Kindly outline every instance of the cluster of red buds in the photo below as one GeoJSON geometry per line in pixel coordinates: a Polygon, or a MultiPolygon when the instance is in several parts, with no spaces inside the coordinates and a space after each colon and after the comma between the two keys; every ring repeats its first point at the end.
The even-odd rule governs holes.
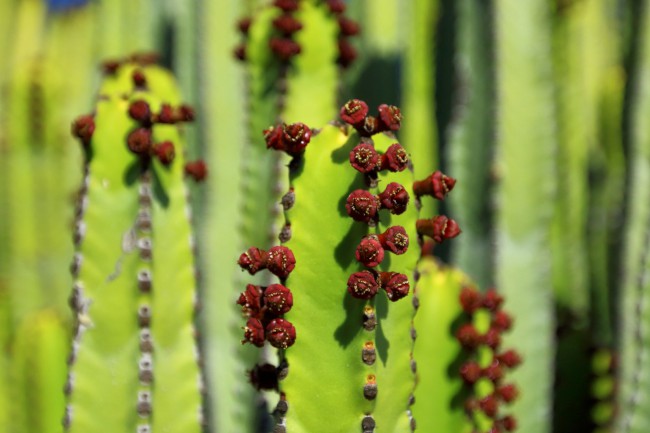
{"type": "MultiPolygon", "coordinates": [[[[284,349],[294,344],[296,337],[296,331],[293,325],[282,317],[286,313],[293,307],[293,298],[290,289],[282,284],[273,284],[265,287],[249,284],[236,303],[241,305],[244,314],[248,319],[244,331],[244,339],[242,343],[250,343],[258,347],[263,347],[266,340],[274,347],[284,349]]],[[[265,251],[253,246],[240,256],[238,263],[241,268],[247,271],[252,275],[261,270],[266,269],[284,281],[295,267],[295,257],[289,248],[282,246],[277,246],[265,251]]]]}
{"type": "Polygon", "coordinates": [[[312,131],[308,126],[302,123],[294,123],[292,124],[280,124],[276,126],[272,126],[264,131],[264,137],[266,142],[267,148],[271,148],[276,150],[283,151],[294,157],[302,154],[311,139],[312,131]]]}
{"type": "Polygon", "coordinates": [[[517,398],[519,393],[515,385],[503,383],[505,371],[517,367],[521,362],[521,358],[517,352],[513,350],[501,351],[501,335],[512,327],[512,318],[502,309],[503,299],[493,288],[483,294],[470,287],[463,287],[460,296],[460,302],[464,312],[470,317],[470,322],[459,327],[455,335],[463,348],[472,354],[471,358],[460,367],[460,375],[467,386],[473,387],[481,379],[486,379],[493,383],[493,392],[481,398],[469,397],[464,406],[470,415],[478,410],[494,421],[489,433],[511,432],[516,429],[516,419],[510,415],[499,416],[499,409],[502,404],[509,404],[517,398]],[[490,328],[483,334],[479,333],[471,321],[478,310],[485,310],[491,315],[490,328]],[[490,364],[483,367],[476,361],[477,351],[481,347],[487,347],[493,354],[490,364]]]}
{"type": "Polygon", "coordinates": [[[342,106],[340,112],[340,116],[342,120],[355,128],[361,136],[368,137],[384,131],[390,131],[394,132],[400,129],[402,117],[401,112],[398,107],[385,104],[381,104],[378,108],[379,116],[372,116],[368,114],[369,110],[368,106],[365,102],[358,99],[352,99],[342,106]]]}
{"type": "Polygon", "coordinates": [[[358,54],[354,46],[350,43],[349,38],[358,35],[360,32],[360,27],[357,22],[346,17],[344,15],[346,8],[345,2],[341,0],[325,0],[330,12],[336,16],[339,28],[338,44],[339,54],[336,62],[342,67],[347,69],[356,59],[358,54]]]}

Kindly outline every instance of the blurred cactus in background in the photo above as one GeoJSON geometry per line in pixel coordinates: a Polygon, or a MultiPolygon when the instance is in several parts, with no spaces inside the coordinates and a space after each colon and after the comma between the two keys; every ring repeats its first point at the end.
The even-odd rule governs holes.
{"type": "Polygon", "coordinates": [[[236,433],[407,432],[645,433],[650,430],[648,355],[650,351],[648,200],[650,4],[647,0],[226,0],[1,0],[0,5],[0,331],[0,432],[188,432],[236,433]],[[204,179],[202,185],[184,185],[188,177],[204,179]]]}

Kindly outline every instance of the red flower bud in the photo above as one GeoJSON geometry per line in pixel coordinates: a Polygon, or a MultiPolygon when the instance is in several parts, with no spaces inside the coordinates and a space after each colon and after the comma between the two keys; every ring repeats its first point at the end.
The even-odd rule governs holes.
{"type": "Polygon", "coordinates": [[[497,400],[494,395],[490,394],[479,401],[479,406],[482,411],[490,418],[495,418],[498,412],[499,405],[497,400]]]}
{"type": "Polygon", "coordinates": [[[370,299],[374,297],[378,291],[379,285],[375,276],[371,271],[361,271],[351,274],[347,283],[347,290],[354,298],[361,299],[370,299]]]}
{"type": "Polygon", "coordinates": [[[481,368],[477,362],[473,361],[469,361],[460,367],[460,374],[462,378],[465,382],[469,384],[473,384],[479,380],[482,372],[481,368]]]}
{"type": "Polygon", "coordinates": [[[282,33],[287,36],[288,36],[302,29],[303,25],[295,18],[291,15],[283,14],[273,20],[273,26],[282,33]]]}
{"type": "Polygon", "coordinates": [[[287,313],[292,308],[293,302],[292,292],[286,287],[280,284],[273,284],[264,289],[264,304],[268,311],[276,315],[281,315],[287,313]]]}
{"type": "Polygon", "coordinates": [[[350,66],[354,61],[357,57],[357,53],[355,48],[345,39],[339,39],[338,41],[339,55],[337,59],[337,62],[341,67],[346,68],[350,66]]]}
{"type": "Polygon", "coordinates": [[[335,14],[339,14],[344,13],[346,8],[345,3],[341,0],[326,0],[327,5],[332,13],[335,14]]]}
{"type": "Polygon", "coordinates": [[[450,239],[455,237],[461,232],[460,229],[455,221],[442,215],[425,220],[421,219],[416,221],[416,226],[417,232],[421,235],[430,237],[437,243],[441,243],[446,239],[450,239]]]}
{"type": "Polygon", "coordinates": [[[176,117],[173,108],[168,104],[162,104],[161,107],[160,112],[157,116],[155,120],[159,123],[168,124],[172,124],[176,122],[176,117]]]}
{"type": "Polygon", "coordinates": [[[132,78],[133,82],[136,87],[144,87],[147,85],[146,76],[145,76],[143,71],[139,69],[135,69],[132,74],[132,78]]]}
{"type": "Polygon", "coordinates": [[[490,328],[484,336],[483,340],[485,344],[489,347],[493,349],[495,349],[499,347],[501,343],[500,331],[496,329],[492,328],[490,328]]]}
{"type": "Polygon", "coordinates": [[[89,115],[84,115],[77,118],[72,124],[71,131],[73,136],[77,137],[82,140],[83,144],[88,144],[93,134],[95,129],[95,125],[93,116],[89,115]]]}
{"type": "Polygon", "coordinates": [[[128,110],[129,114],[131,118],[144,124],[148,124],[151,119],[151,112],[149,104],[143,100],[136,100],[131,103],[128,110]]]}
{"type": "Polygon", "coordinates": [[[496,356],[497,359],[506,366],[510,368],[514,368],[521,364],[522,360],[520,355],[516,351],[512,350],[509,350],[505,352],[497,355],[496,356]]]}
{"type": "Polygon", "coordinates": [[[233,54],[235,58],[241,61],[245,61],[247,57],[246,54],[246,45],[244,44],[240,44],[235,47],[233,51],[233,54]]]}
{"type": "Polygon", "coordinates": [[[267,129],[263,131],[265,140],[266,142],[267,148],[271,148],[283,151],[285,147],[283,140],[283,129],[282,124],[278,126],[271,126],[267,129]]]}
{"type": "Polygon", "coordinates": [[[175,157],[175,151],[173,143],[170,141],[167,141],[154,145],[153,150],[154,155],[157,157],[162,164],[167,166],[172,163],[175,157]]]}
{"type": "Polygon", "coordinates": [[[292,12],[297,10],[298,8],[298,1],[296,0],[275,0],[274,4],[277,8],[281,9],[285,12],[292,12]]]}
{"type": "Polygon", "coordinates": [[[393,272],[382,272],[379,274],[380,278],[381,286],[386,292],[388,299],[394,302],[407,296],[410,290],[410,286],[407,275],[393,272]]]}
{"type": "Polygon", "coordinates": [[[513,384],[508,384],[497,388],[496,393],[500,399],[507,403],[511,403],[518,397],[519,393],[517,387],[513,384]]]}
{"type": "Polygon", "coordinates": [[[241,293],[237,301],[237,304],[242,306],[242,309],[247,315],[255,317],[259,315],[261,308],[261,303],[262,291],[261,287],[256,285],[248,284],[245,291],[241,293]]]}
{"type": "Polygon", "coordinates": [[[510,329],[512,325],[513,320],[510,315],[503,311],[499,310],[493,314],[492,323],[492,327],[500,331],[506,331],[510,329]]]}
{"type": "Polygon", "coordinates": [[[464,324],[457,330],[456,335],[457,339],[464,348],[472,350],[476,348],[482,341],[481,337],[475,328],[472,324],[464,324]]]}
{"type": "Polygon", "coordinates": [[[363,238],[357,248],[355,254],[357,260],[368,267],[374,267],[379,265],[384,260],[384,250],[381,244],[377,238],[373,236],[369,236],[363,238]]]}
{"type": "Polygon", "coordinates": [[[345,122],[353,126],[358,127],[362,126],[367,115],[369,110],[367,105],[364,101],[357,99],[352,99],[342,106],[340,113],[341,119],[345,122]]]}
{"type": "Polygon", "coordinates": [[[295,343],[296,335],[295,327],[287,320],[280,318],[275,318],[266,327],[266,338],[273,347],[280,349],[285,349],[291,346],[295,343]]]}
{"type": "Polygon", "coordinates": [[[267,253],[264,251],[256,247],[251,247],[244,253],[239,257],[238,264],[241,268],[247,271],[252,275],[256,273],[260,270],[266,268],[267,253]]]}
{"type": "Polygon", "coordinates": [[[147,128],[137,128],[128,135],[127,140],[127,145],[130,150],[137,155],[143,156],[148,155],[151,149],[152,144],[151,137],[151,130],[147,128]]]}
{"type": "Polygon", "coordinates": [[[306,125],[302,123],[296,123],[283,126],[283,135],[282,137],[284,145],[284,149],[290,156],[295,156],[303,152],[307,145],[310,141],[312,133],[311,129],[306,125]]]}
{"type": "Polygon", "coordinates": [[[272,273],[282,279],[287,277],[295,267],[296,261],[293,253],[289,248],[282,246],[274,246],[266,254],[266,260],[265,264],[267,269],[272,273]]]}
{"type": "Polygon", "coordinates": [[[404,147],[397,143],[393,143],[382,156],[381,161],[381,170],[388,170],[392,172],[400,172],[407,168],[409,160],[409,157],[404,147]]]}
{"type": "Polygon", "coordinates": [[[409,243],[409,238],[403,226],[393,226],[388,228],[385,232],[379,235],[378,238],[383,248],[388,250],[395,254],[400,255],[405,253],[408,249],[409,243]]]}
{"type": "Polygon", "coordinates": [[[384,131],[388,130],[392,131],[396,131],[400,129],[402,117],[401,113],[398,107],[390,105],[382,104],[378,107],[379,113],[379,117],[381,128],[384,131]]]}
{"type": "Polygon", "coordinates": [[[495,359],[491,364],[484,368],[482,374],[492,382],[497,382],[502,379],[503,375],[503,370],[499,361],[495,359]]]}
{"type": "Polygon", "coordinates": [[[460,302],[464,311],[469,314],[473,314],[477,309],[481,307],[481,295],[478,291],[473,288],[465,286],[467,287],[463,287],[460,293],[460,302]]]}
{"type": "Polygon", "coordinates": [[[249,31],[252,21],[250,17],[244,17],[237,22],[237,27],[240,32],[244,35],[247,35],[249,31]]]}
{"type": "Polygon", "coordinates": [[[203,181],[208,175],[208,171],[206,163],[202,160],[198,160],[193,162],[187,162],[184,168],[187,175],[191,177],[197,182],[203,181]]]}
{"type": "Polygon", "coordinates": [[[349,157],[350,162],[353,168],[364,174],[372,172],[376,170],[379,160],[379,156],[373,146],[369,144],[363,143],[358,145],[350,152],[349,157]]]}
{"type": "Polygon", "coordinates": [[[346,203],[346,210],[349,216],[351,216],[355,221],[368,222],[376,218],[380,205],[379,199],[366,190],[354,190],[348,197],[346,203]]]}
{"type": "Polygon", "coordinates": [[[188,122],[192,122],[195,118],[196,117],[194,109],[190,105],[184,104],[183,104],[178,107],[178,113],[176,119],[176,120],[181,121],[188,122]]]}
{"type": "Polygon", "coordinates": [[[430,195],[439,200],[443,200],[448,193],[455,187],[456,180],[443,174],[441,171],[436,171],[423,180],[414,182],[413,189],[417,197],[426,195],[430,195]]]}
{"type": "Polygon", "coordinates": [[[343,16],[338,16],[338,22],[341,36],[354,36],[360,33],[360,29],[359,25],[357,22],[347,18],[343,16]]]}
{"type": "Polygon", "coordinates": [[[403,213],[406,209],[410,198],[408,193],[402,185],[398,183],[393,182],[388,184],[386,188],[378,197],[381,203],[382,208],[389,209],[392,214],[399,215],[403,213]]]}
{"type": "Polygon", "coordinates": [[[263,325],[258,319],[254,318],[249,318],[246,325],[244,329],[244,340],[242,340],[242,344],[248,342],[258,347],[263,347],[264,343],[265,334],[263,325]]]}
{"type": "Polygon", "coordinates": [[[483,302],[483,306],[489,310],[494,312],[498,310],[503,302],[503,297],[498,294],[494,288],[490,288],[492,289],[488,289],[484,296],[483,302]]]}
{"type": "Polygon", "coordinates": [[[292,57],[300,53],[301,49],[300,45],[294,41],[290,39],[280,38],[275,37],[270,39],[269,44],[270,49],[283,61],[287,61],[292,57]]]}
{"type": "Polygon", "coordinates": [[[498,422],[501,427],[507,432],[512,432],[516,430],[517,428],[517,424],[516,419],[512,416],[505,416],[505,417],[499,420],[498,422]]]}

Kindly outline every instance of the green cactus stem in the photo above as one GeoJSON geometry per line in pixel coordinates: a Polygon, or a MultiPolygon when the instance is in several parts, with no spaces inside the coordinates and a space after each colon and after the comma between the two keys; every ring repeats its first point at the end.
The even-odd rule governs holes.
{"type": "Polygon", "coordinates": [[[182,105],[170,73],[149,64],[147,56],[138,56],[139,63],[117,64],[105,79],[93,117],[85,116],[76,120],[72,128],[86,149],[86,175],[79,204],[75,237],[77,248],[71,267],[75,280],[70,302],[76,317],[76,330],[69,362],[68,402],[63,424],[69,432],[149,431],[200,432],[202,428],[201,383],[193,324],[196,282],[184,174],[205,175],[184,165],[183,140],[177,122],[191,120],[193,111],[182,105]]]}

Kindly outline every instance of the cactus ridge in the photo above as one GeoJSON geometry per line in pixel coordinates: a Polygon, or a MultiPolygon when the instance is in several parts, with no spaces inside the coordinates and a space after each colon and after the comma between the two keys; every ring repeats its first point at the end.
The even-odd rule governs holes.
{"type": "Polygon", "coordinates": [[[75,281],[69,302],[76,316],[75,335],[69,360],[68,401],[64,422],[67,431],[117,431],[125,425],[140,433],[154,431],[201,431],[203,421],[201,391],[203,387],[193,321],[195,309],[195,276],[189,207],[183,177],[190,164],[184,166],[183,141],[177,123],[191,120],[194,112],[181,104],[173,80],[166,71],[151,65],[150,55],[133,58],[137,63],[116,62],[105,66],[107,73],[93,116],[83,116],[73,123],[73,133],[80,138],[86,151],[86,174],[78,205],[75,237],[76,251],[71,270],[75,281]],[[97,413],[104,413],[105,417],[97,418],[97,413]]]}

